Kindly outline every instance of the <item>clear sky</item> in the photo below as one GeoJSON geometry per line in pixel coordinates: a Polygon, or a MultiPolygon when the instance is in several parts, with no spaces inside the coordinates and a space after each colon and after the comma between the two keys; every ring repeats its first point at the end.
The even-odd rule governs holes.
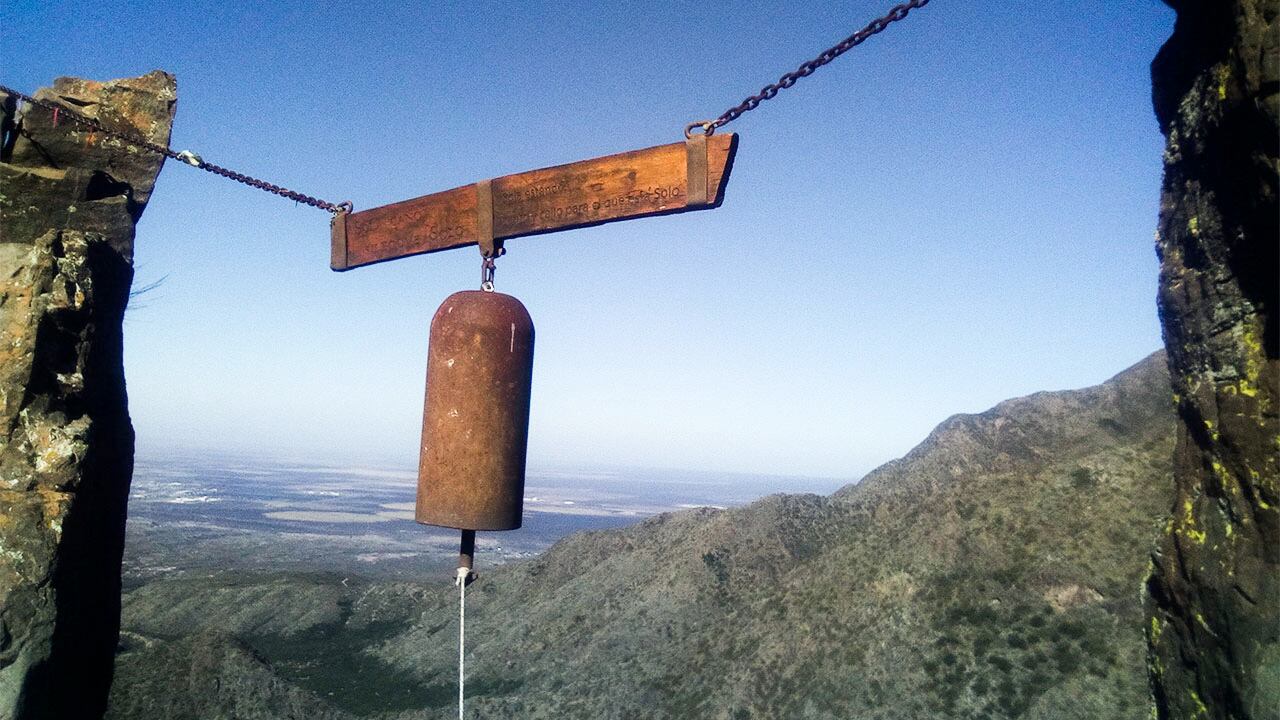
{"type": "MultiPolygon", "coordinates": [[[[1150,108],[1148,64],[1171,30],[1174,13],[1157,0],[1011,3],[938,0],[727,127],[742,136],[735,169],[721,209],[511,240],[496,285],[526,303],[537,328],[530,466],[629,465],[852,478],[908,450],[952,413],[980,411],[1010,396],[1098,383],[1159,347],[1154,246],[1162,141],[1150,108]]],[[[529,2],[505,3],[41,2],[18,0],[0,8],[0,82],[30,93],[62,74],[107,79],[165,69],[178,76],[179,102],[172,144],[215,162],[327,199],[367,208],[495,176],[679,140],[684,123],[713,116],[887,10],[890,1],[742,3],[529,2]]],[[[327,215],[170,162],[138,230],[136,283],[164,282],[137,300],[126,318],[126,369],[140,452],[203,448],[412,467],[416,461],[429,319],[448,293],[477,286],[480,260],[474,248],[423,256],[337,274],[328,269],[327,215]]]]}

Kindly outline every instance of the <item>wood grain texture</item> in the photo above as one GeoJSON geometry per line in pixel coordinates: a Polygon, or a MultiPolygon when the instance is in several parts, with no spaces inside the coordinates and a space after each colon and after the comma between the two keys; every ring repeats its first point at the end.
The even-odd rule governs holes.
{"type": "MultiPolygon", "coordinates": [[[[493,238],[499,240],[639,217],[718,207],[722,202],[737,145],[737,135],[732,133],[706,138],[706,203],[687,202],[688,145],[683,142],[664,145],[496,178],[491,181],[493,238]]],[[[485,222],[478,217],[476,185],[469,185],[348,215],[343,223],[334,225],[331,265],[334,270],[344,270],[372,263],[477,244],[485,222]]]]}

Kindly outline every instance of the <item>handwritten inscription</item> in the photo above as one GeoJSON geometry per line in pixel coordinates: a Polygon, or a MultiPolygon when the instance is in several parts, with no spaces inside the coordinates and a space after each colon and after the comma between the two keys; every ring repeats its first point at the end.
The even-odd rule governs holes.
{"type": "Polygon", "coordinates": [[[362,262],[369,258],[375,258],[407,244],[410,247],[441,247],[465,245],[472,240],[475,232],[473,224],[460,222],[458,217],[447,217],[438,219],[432,218],[405,228],[403,237],[371,236],[370,240],[351,250],[353,260],[362,262]]]}
{"type": "Polygon", "coordinates": [[[593,211],[609,210],[632,207],[639,205],[651,205],[664,206],[682,199],[685,194],[685,188],[680,185],[638,188],[623,194],[591,202],[593,211]]]}
{"type": "Polygon", "coordinates": [[[498,226],[505,228],[528,228],[573,223],[589,223],[601,218],[615,217],[620,213],[638,211],[659,211],[684,205],[685,189],[682,185],[663,185],[639,187],[620,192],[610,192],[599,182],[584,187],[570,183],[559,183],[553,186],[545,185],[504,193],[498,196],[499,203],[494,203],[498,226]],[[574,202],[554,203],[557,195],[566,196],[574,202]]]}
{"type": "Polygon", "coordinates": [[[421,242],[453,244],[470,240],[473,228],[455,224],[446,224],[447,221],[429,223],[414,230],[413,235],[414,241],[421,242]]]}
{"type": "Polygon", "coordinates": [[[525,202],[537,201],[549,196],[562,195],[575,189],[576,185],[567,179],[556,182],[537,184],[523,188],[499,193],[495,195],[495,200],[502,204],[518,204],[525,202]]]}
{"type": "Polygon", "coordinates": [[[396,256],[407,251],[428,251],[434,248],[459,247],[475,241],[476,225],[474,187],[464,187],[353,214],[347,219],[347,263],[354,266],[396,256]]]}
{"type": "Polygon", "coordinates": [[[357,255],[367,252],[377,253],[407,242],[414,247],[452,246],[461,245],[473,241],[475,230],[474,210],[470,208],[460,209],[442,205],[438,207],[425,207],[413,212],[406,212],[403,218],[396,218],[404,221],[401,226],[401,235],[372,235],[366,248],[357,248],[357,255]]]}
{"type": "Polygon", "coordinates": [[[470,185],[352,214],[340,225],[335,225],[333,268],[341,270],[383,260],[484,242],[480,233],[497,240],[641,216],[715,207],[719,204],[736,145],[734,135],[717,135],[709,138],[702,150],[691,150],[691,144],[679,142],[495,178],[483,184],[470,185]],[[690,152],[706,152],[707,200],[689,205],[687,177],[693,156],[690,152]]]}
{"type": "Polygon", "coordinates": [[[404,238],[400,239],[390,238],[384,238],[379,242],[369,242],[369,249],[375,251],[379,249],[395,247],[398,243],[408,242],[416,245],[450,245],[465,244],[473,239],[474,227],[468,224],[461,224],[447,220],[425,222],[406,229],[404,238]]]}

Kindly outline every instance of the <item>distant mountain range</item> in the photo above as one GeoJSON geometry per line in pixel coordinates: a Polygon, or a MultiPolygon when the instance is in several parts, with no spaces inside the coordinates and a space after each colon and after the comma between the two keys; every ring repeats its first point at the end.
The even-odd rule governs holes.
{"type": "MultiPolygon", "coordinates": [[[[973,719],[1084,720],[1146,718],[1148,698],[1139,592],[1150,548],[1171,505],[1174,414],[1163,353],[1156,353],[1101,386],[1011,399],[981,414],[950,417],[913,451],[830,496],[776,495],[736,509],[670,512],[623,529],[575,534],[538,557],[486,573],[468,592],[468,717],[505,719],[824,718],[847,720],[973,719]]],[[[128,591],[110,718],[316,718],[322,720],[456,717],[456,595],[447,583],[349,582],[330,574],[221,574],[150,582],[128,591]]]]}

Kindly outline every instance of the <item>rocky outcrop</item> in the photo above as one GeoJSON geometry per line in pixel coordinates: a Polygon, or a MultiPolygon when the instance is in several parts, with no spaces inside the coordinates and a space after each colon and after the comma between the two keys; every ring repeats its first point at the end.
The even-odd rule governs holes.
{"type": "MultiPolygon", "coordinates": [[[[127,410],[122,360],[122,322],[132,279],[134,225],[146,205],[163,158],[35,107],[15,115],[16,102],[6,101],[0,172],[0,718],[98,718],[104,712],[119,628],[121,558],[133,454],[133,433],[127,410]]],[[[39,95],[119,128],[167,145],[176,97],[173,76],[157,71],[142,77],[101,83],[62,77],[39,95]]]]}
{"type": "Polygon", "coordinates": [[[1175,462],[1176,501],[1148,581],[1149,671],[1159,718],[1280,718],[1280,441],[1277,332],[1278,207],[1277,142],[1280,132],[1279,3],[1275,0],[1185,0],[1171,3],[1179,12],[1175,32],[1152,65],[1154,106],[1167,141],[1157,248],[1162,263],[1158,298],[1180,423],[1175,462]]]}

